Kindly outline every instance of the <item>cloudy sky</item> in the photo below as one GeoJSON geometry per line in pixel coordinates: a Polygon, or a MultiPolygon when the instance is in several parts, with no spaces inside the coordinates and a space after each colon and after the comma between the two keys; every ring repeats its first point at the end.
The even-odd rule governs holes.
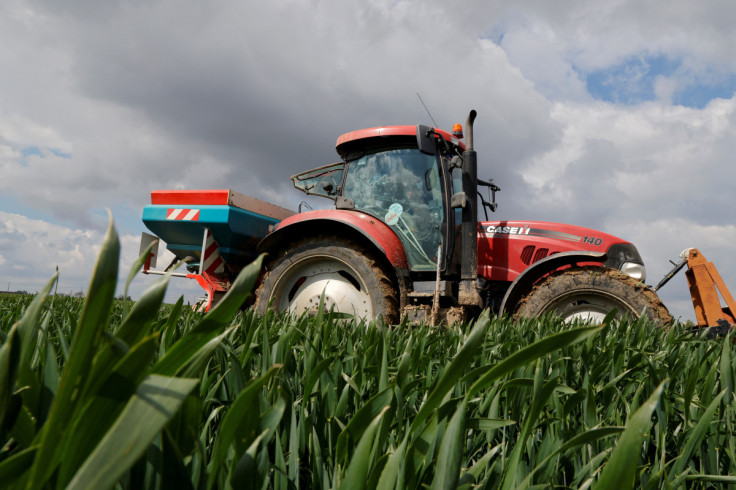
{"type": "MultiPolygon", "coordinates": [[[[697,246],[717,265],[730,288],[736,292],[736,217],[734,213],[736,89],[736,7],[731,1],[642,0],[478,1],[235,0],[69,1],[3,0],[0,11],[0,289],[35,291],[60,267],[60,292],[84,291],[111,209],[123,244],[121,270],[125,272],[138,253],[142,209],[154,189],[229,188],[294,209],[304,196],[291,187],[290,174],[338,160],[333,146],[339,133],[377,125],[431,123],[416,94],[420,93],[438,124],[445,128],[464,121],[469,109],[477,109],[476,138],[481,178],[493,178],[501,187],[497,219],[533,219],[574,223],[612,233],[636,243],[648,267],[649,282],[656,283],[684,247],[697,246]]],[[[661,296],[675,316],[694,318],[683,274],[661,290],[661,296]]],[[[174,282],[170,296],[197,297],[197,288],[182,280],[174,282]]],[[[137,292],[153,279],[136,279],[137,292]]]]}

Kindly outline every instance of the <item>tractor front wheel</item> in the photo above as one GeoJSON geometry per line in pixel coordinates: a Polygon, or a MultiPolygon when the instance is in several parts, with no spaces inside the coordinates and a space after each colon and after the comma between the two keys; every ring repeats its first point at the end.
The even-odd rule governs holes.
{"type": "Polygon", "coordinates": [[[660,326],[670,323],[672,319],[667,309],[656,294],[648,287],[635,279],[617,270],[600,267],[578,267],[555,272],[544,278],[522,299],[516,313],[516,317],[534,317],[552,313],[568,322],[579,320],[600,323],[611,310],[617,309],[616,318],[637,319],[642,316],[648,317],[651,321],[660,326]]]}
{"type": "Polygon", "coordinates": [[[335,237],[319,237],[304,240],[284,251],[270,264],[257,293],[257,311],[263,315],[269,308],[278,311],[288,311],[296,316],[306,312],[314,315],[318,310],[321,298],[324,293],[323,309],[352,314],[357,318],[371,320],[381,316],[386,323],[396,323],[398,319],[398,293],[385,267],[373,258],[368,250],[353,242],[335,237]]]}

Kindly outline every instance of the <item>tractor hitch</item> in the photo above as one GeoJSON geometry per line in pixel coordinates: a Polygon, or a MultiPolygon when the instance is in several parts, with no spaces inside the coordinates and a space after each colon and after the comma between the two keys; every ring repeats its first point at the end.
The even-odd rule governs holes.
{"type": "Polygon", "coordinates": [[[713,263],[708,261],[702,253],[696,248],[690,248],[683,251],[681,255],[682,259],[659,283],[653,290],[657,291],[682,269],[687,265],[686,275],[697,322],[699,328],[709,328],[709,338],[716,336],[721,336],[735,326],[736,302],[713,263]],[[722,306],[721,299],[725,302],[727,306],[722,306]]]}

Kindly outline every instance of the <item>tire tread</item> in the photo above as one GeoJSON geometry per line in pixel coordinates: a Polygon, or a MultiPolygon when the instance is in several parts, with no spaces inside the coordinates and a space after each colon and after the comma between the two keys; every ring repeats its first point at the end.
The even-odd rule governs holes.
{"type": "Polygon", "coordinates": [[[387,270],[387,266],[375,257],[375,253],[365,246],[356,242],[332,235],[322,234],[300,240],[290,247],[281,251],[274,259],[269,261],[256,292],[255,310],[262,314],[266,312],[270,298],[263,297],[264,289],[268,283],[268,279],[273,270],[293,256],[321,246],[325,246],[326,251],[343,252],[347,249],[356,256],[354,260],[360,260],[372,270],[379,289],[381,293],[381,300],[385,305],[385,311],[378,314],[383,316],[385,322],[390,324],[397,323],[399,318],[399,310],[398,289],[391,278],[387,270]]]}
{"type": "Polygon", "coordinates": [[[545,313],[544,308],[556,297],[568,292],[573,289],[585,286],[593,286],[604,289],[632,307],[636,311],[642,311],[656,324],[661,326],[671,323],[672,318],[667,309],[658,296],[650,288],[640,281],[626,274],[614,269],[597,266],[586,266],[565,269],[554,272],[537,282],[532,289],[520,302],[515,314],[516,317],[533,317],[545,313]]]}

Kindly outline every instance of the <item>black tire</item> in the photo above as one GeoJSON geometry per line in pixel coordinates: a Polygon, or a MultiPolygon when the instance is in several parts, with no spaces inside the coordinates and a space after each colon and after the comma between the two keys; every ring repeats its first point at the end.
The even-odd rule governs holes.
{"type": "Polygon", "coordinates": [[[550,313],[554,313],[567,321],[580,320],[599,321],[614,308],[618,309],[616,318],[625,318],[636,319],[644,315],[660,327],[672,322],[672,318],[667,309],[656,294],[648,287],[637,280],[615,269],[591,266],[567,269],[553,273],[539,281],[521,301],[515,316],[520,317],[535,317],[550,313]]]}
{"type": "Polygon", "coordinates": [[[373,258],[367,249],[351,241],[335,237],[320,236],[304,240],[285,250],[270,264],[257,292],[256,308],[260,315],[270,309],[278,311],[290,311],[297,316],[305,312],[314,313],[318,310],[321,294],[325,292],[325,309],[347,313],[369,320],[380,317],[389,324],[398,322],[398,291],[384,266],[373,258]]]}

